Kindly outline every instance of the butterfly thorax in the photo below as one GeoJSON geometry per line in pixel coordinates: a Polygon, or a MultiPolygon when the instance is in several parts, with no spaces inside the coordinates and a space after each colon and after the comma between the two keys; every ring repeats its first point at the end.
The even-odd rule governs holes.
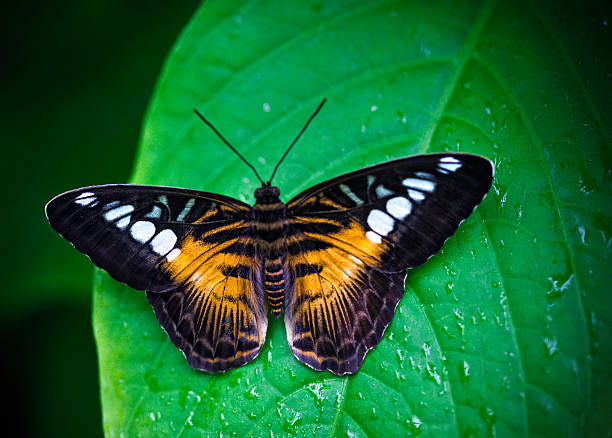
{"type": "Polygon", "coordinates": [[[285,205],[280,199],[280,193],[277,187],[265,185],[255,191],[256,202],[252,209],[255,236],[258,242],[259,256],[263,262],[262,269],[263,287],[273,315],[278,318],[281,314],[287,282],[286,249],[285,244],[288,227],[288,222],[285,205]]]}

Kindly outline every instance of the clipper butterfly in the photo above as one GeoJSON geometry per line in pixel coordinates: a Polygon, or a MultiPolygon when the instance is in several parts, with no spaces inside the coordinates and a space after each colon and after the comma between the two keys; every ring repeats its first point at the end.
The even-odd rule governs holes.
{"type": "MultiPolygon", "coordinates": [[[[263,185],[255,190],[256,203],[252,206],[227,196],[182,188],[133,185],[103,185],[80,188],[61,194],[46,204],[46,215],[52,227],[111,276],[133,288],[144,290],[160,324],[193,368],[216,373],[240,366],[256,358],[265,340],[269,314],[278,318],[283,312],[289,346],[295,357],[315,370],[328,370],[337,375],[357,372],[367,352],[378,344],[403,294],[406,270],[420,265],[437,252],[486,195],[492,183],[493,164],[484,157],[462,153],[433,153],[392,160],[342,175],[309,188],[284,204],[278,188],[262,180],[254,169],[203,116],[197,113],[255,173],[263,185]]],[[[276,166],[272,175],[322,106],[323,100],[276,166]]]]}

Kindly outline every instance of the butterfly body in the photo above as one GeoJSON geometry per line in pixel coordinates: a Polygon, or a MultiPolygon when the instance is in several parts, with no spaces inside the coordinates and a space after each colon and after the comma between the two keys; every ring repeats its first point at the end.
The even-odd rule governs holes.
{"type": "Polygon", "coordinates": [[[255,194],[256,202],[252,209],[252,213],[254,228],[254,233],[257,237],[257,253],[262,263],[263,288],[273,316],[277,318],[281,315],[286,288],[290,283],[286,261],[287,248],[286,244],[289,231],[289,224],[286,206],[280,199],[280,191],[277,187],[265,185],[256,190],[255,194]]]}
{"type": "Polygon", "coordinates": [[[420,265],[437,252],[484,197],[491,185],[494,167],[488,159],[472,154],[440,153],[402,158],[361,169],[312,186],[284,204],[278,188],[265,183],[256,190],[254,206],[226,196],[181,188],[130,185],[107,185],[86,187],[61,194],[47,204],[46,213],[51,226],[115,279],[145,291],[158,321],[193,368],[214,372],[238,367],[256,358],[264,342],[268,325],[268,306],[273,317],[283,314],[289,346],[295,357],[315,370],[328,370],[339,375],[358,371],[367,352],[379,343],[403,294],[406,269],[420,265]]]}

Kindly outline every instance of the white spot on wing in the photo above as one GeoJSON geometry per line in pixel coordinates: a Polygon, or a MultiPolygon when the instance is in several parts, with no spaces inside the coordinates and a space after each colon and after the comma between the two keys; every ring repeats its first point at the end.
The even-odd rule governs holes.
{"type": "Polygon", "coordinates": [[[425,200],[425,194],[419,191],[411,189],[408,189],[408,193],[412,200],[413,199],[415,201],[422,201],[424,198],[425,200]]]}
{"type": "Polygon", "coordinates": [[[420,179],[414,178],[407,178],[402,181],[403,185],[410,188],[419,190],[423,191],[432,192],[435,187],[435,183],[431,181],[427,180],[420,179]]]}
{"type": "Polygon", "coordinates": [[[124,217],[115,223],[115,226],[120,229],[124,229],[129,225],[131,218],[129,215],[124,217]]]}
{"type": "Polygon", "coordinates": [[[96,200],[94,193],[90,192],[86,192],[82,193],[76,198],[74,202],[82,206],[89,206],[95,202],[96,200]]]}
{"type": "Polygon", "coordinates": [[[448,156],[450,157],[444,157],[440,159],[440,162],[439,167],[442,169],[449,170],[447,171],[453,172],[460,168],[462,164],[458,159],[448,156]]]}
{"type": "Polygon", "coordinates": [[[186,203],[184,208],[178,216],[176,220],[179,222],[183,221],[187,214],[188,214],[195,203],[195,199],[194,198],[190,198],[186,203]]]}
{"type": "Polygon", "coordinates": [[[103,216],[106,220],[110,222],[127,215],[134,211],[134,205],[123,205],[112,209],[105,212],[103,216]]]}
{"type": "Polygon", "coordinates": [[[340,184],[339,186],[343,193],[345,194],[358,205],[360,205],[364,203],[364,201],[359,198],[348,186],[344,184],[340,184]]]}
{"type": "Polygon", "coordinates": [[[403,197],[395,197],[388,200],[386,204],[386,209],[389,214],[399,220],[402,220],[410,214],[412,210],[412,204],[407,198],[403,197]]]}
{"type": "Polygon", "coordinates": [[[382,237],[372,231],[368,231],[367,233],[366,231],[366,237],[371,241],[375,243],[381,243],[382,241],[382,237]]]}
{"type": "Polygon", "coordinates": [[[375,190],[375,192],[378,197],[379,198],[383,198],[385,197],[393,194],[393,191],[392,191],[388,189],[384,186],[382,185],[378,185],[375,190]]]}
{"type": "Polygon", "coordinates": [[[355,263],[359,264],[363,264],[363,262],[358,258],[350,254],[349,253],[349,258],[355,262],[355,263]]]}
{"type": "Polygon", "coordinates": [[[132,225],[130,229],[130,233],[135,240],[141,243],[147,242],[155,233],[156,229],[153,223],[146,221],[137,221],[132,225]]]}
{"type": "Polygon", "coordinates": [[[462,163],[456,158],[451,156],[447,156],[440,159],[440,162],[445,163],[450,163],[458,164],[462,163]]]}
{"type": "MultiPolygon", "coordinates": [[[[173,250],[169,252],[166,256],[167,261],[170,262],[177,258],[181,251],[179,248],[174,248],[173,250]]],[[[195,280],[195,276],[198,274],[195,274],[194,277],[195,280]]]]}
{"type": "Polygon", "coordinates": [[[461,164],[457,164],[441,163],[439,167],[441,168],[439,169],[445,169],[449,171],[453,172],[460,168],[462,166],[461,164]]]}
{"type": "Polygon", "coordinates": [[[165,229],[158,234],[154,237],[150,244],[151,244],[153,251],[161,255],[167,254],[174,246],[177,240],[177,236],[173,231],[169,229],[165,229]]]}
{"type": "Polygon", "coordinates": [[[158,197],[158,201],[163,204],[169,207],[168,200],[166,195],[161,195],[159,196],[158,197]]]}
{"type": "Polygon", "coordinates": [[[116,200],[106,204],[103,208],[106,210],[108,210],[120,204],[120,201],[116,200]]]}
{"type": "Polygon", "coordinates": [[[161,207],[157,206],[159,205],[154,205],[152,210],[143,217],[157,219],[161,217],[162,211],[161,207]]]}
{"type": "Polygon", "coordinates": [[[451,172],[455,171],[461,167],[461,161],[460,161],[454,157],[442,157],[444,158],[440,158],[440,167],[441,169],[445,169],[451,172]]]}
{"type": "Polygon", "coordinates": [[[393,230],[395,222],[393,218],[384,212],[377,209],[372,209],[367,218],[367,222],[371,229],[377,233],[384,236],[388,234],[393,230]]]}

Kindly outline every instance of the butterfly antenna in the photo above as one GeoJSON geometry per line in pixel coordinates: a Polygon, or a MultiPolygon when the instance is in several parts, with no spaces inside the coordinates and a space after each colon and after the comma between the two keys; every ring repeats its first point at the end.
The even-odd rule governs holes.
{"type": "Polygon", "coordinates": [[[198,117],[213,130],[213,131],[242,161],[253,171],[260,182],[264,185],[264,182],[254,167],[229,143],[213,125],[196,109],[192,109],[198,117]]]}
{"type": "Polygon", "coordinates": [[[274,177],[280,165],[300,137],[306,129],[310,123],[320,110],[325,103],[327,99],[323,97],[323,99],[314,112],[309,118],[306,123],[302,129],[287,149],[281,158],[276,165],[272,174],[267,184],[270,185],[272,180],[274,177]]]}

